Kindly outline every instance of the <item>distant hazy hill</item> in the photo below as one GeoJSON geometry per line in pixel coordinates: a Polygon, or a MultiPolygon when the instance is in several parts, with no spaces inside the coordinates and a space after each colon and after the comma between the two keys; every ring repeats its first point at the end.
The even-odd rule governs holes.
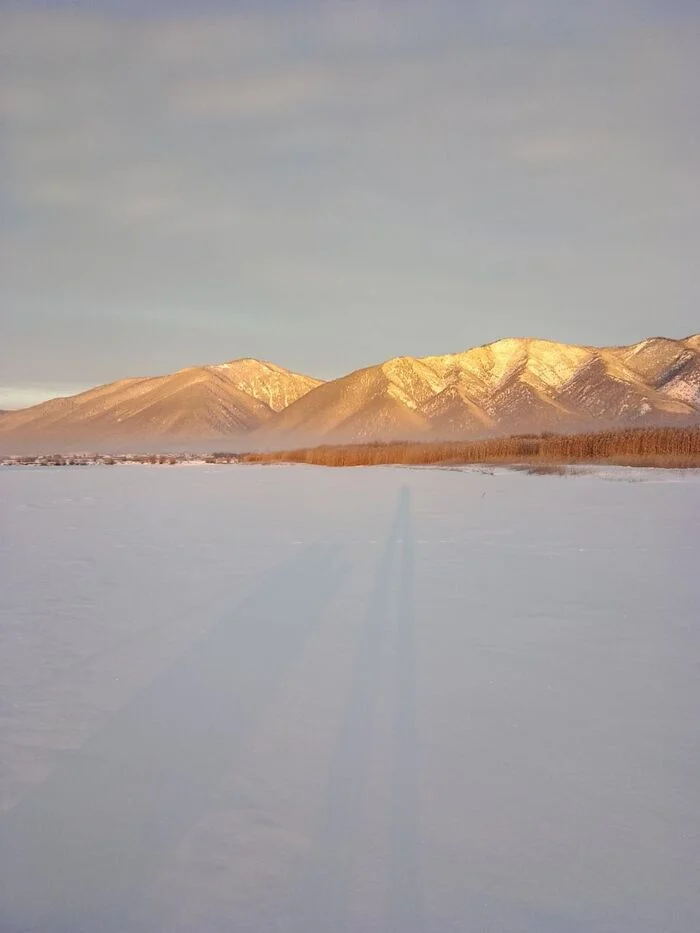
{"type": "Polygon", "coordinates": [[[55,399],[23,410],[5,413],[0,420],[0,444],[4,449],[37,448],[51,449],[137,446],[141,448],[155,448],[240,437],[266,422],[289,404],[321,383],[317,380],[258,360],[240,359],[225,364],[188,368],[166,376],[127,379],[95,388],[71,397],[55,399]]]}
{"type": "Polygon", "coordinates": [[[245,359],[219,365],[190,368],[162,377],[128,379],[19,411],[4,413],[0,419],[0,445],[5,450],[127,447],[208,446],[221,443],[240,449],[304,443],[423,438],[466,438],[501,433],[586,430],[631,425],[700,423],[700,334],[683,340],[652,338],[631,346],[602,348],[564,344],[529,338],[506,339],[455,354],[420,358],[400,357],[325,383],[264,362],[245,359]]]}

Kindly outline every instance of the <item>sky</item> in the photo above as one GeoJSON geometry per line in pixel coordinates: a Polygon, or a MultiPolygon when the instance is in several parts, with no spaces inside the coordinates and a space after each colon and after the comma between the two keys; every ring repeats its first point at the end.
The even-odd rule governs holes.
{"type": "Polygon", "coordinates": [[[395,356],[452,353],[506,336],[531,336],[588,344],[631,343],[651,335],[682,337],[700,330],[697,283],[700,222],[700,5],[694,0],[482,0],[283,0],[25,2],[0,6],[0,407],[15,407],[130,375],[153,374],[250,355],[326,379],[395,356]]]}

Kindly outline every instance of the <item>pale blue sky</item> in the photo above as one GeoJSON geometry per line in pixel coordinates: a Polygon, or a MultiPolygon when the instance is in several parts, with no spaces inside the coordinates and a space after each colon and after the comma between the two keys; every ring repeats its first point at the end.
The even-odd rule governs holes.
{"type": "Polygon", "coordinates": [[[700,227],[700,3],[641,0],[503,0],[216,2],[84,2],[0,3],[0,273],[1,277],[0,408],[130,375],[164,372],[198,363],[253,355],[326,378],[396,355],[452,352],[507,335],[603,344],[634,341],[648,335],[684,336],[700,329],[696,284],[700,227]]]}

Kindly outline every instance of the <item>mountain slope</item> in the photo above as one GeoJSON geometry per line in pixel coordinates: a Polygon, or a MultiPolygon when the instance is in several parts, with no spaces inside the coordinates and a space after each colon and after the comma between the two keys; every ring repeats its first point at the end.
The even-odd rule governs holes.
{"type": "Polygon", "coordinates": [[[649,424],[700,424],[700,334],[681,340],[655,337],[630,346],[600,348],[563,344],[531,338],[509,338],[454,354],[421,358],[398,357],[325,383],[251,358],[187,369],[165,376],[127,379],[20,411],[6,412],[0,416],[0,447],[10,452],[108,448],[121,449],[195,448],[220,446],[248,449],[317,443],[430,438],[464,438],[508,433],[589,430],[649,424]]]}
{"type": "Polygon", "coordinates": [[[236,439],[273,417],[286,406],[320,384],[318,380],[258,360],[243,359],[217,365],[188,368],[170,375],[127,379],[92,389],[72,397],[55,399],[24,410],[6,413],[0,421],[0,441],[4,447],[26,447],[51,444],[86,447],[102,444],[119,445],[138,443],[163,444],[204,440],[236,439]]]}
{"type": "Polygon", "coordinates": [[[528,338],[510,338],[455,354],[422,358],[400,357],[324,384],[298,400],[250,437],[261,444],[332,442],[423,437],[465,437],[499,433],[559,431],[651,423],[666,424],[700,422],[700,338],[681,340],[655,338],[627,347],[598,348],[563,344],[528,338]]]}

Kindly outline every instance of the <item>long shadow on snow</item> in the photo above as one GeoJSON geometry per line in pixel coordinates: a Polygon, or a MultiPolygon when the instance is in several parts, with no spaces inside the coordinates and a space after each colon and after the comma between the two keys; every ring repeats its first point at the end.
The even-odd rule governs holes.
{"type": "Polygon", "coordinates": [[[389,818],[389,862],[385,928],[388,933],[425,933],[425,923],[420,848],[416,705],[416,668],[414,590],[414,554],[409,492],[404,486],[401,493],[400,507],[402,520],[400,534],[401,544],[398,580],[397,623],[395,634],[395,657],[396,689],[393,719],[393,755],[391,779],[391,808],[389,818]]]}
{"type": "Polygon", "coordinates": [[[339,729],[331,762],[320,823],[287,928],[297,933],[328,931],[339,933],[352,929],[349,909],[353,895],[358,842],[357,833],[365,800],[369,758],[377,703],[386,671],[382,671],[384,649],[390,636],[392,577],[399,557],[400,561],[396,640],[397,690],[394,718],[393,766],[391,774],[392,809],[389,818],[389,860],[385,925],[389,933],[410,933],[424,930],[420,884],[417,792],[415,770],[415,666],[413,656],[413,558],[409,489],[403,486],[376,575],[366,615],[360,629],[345,714],[339,729]]]}
{"type": "Polygon", "coordinates": [[[268,578],[234,615],[215,625],[187,654],[159,676],[39,787],[0,819],[0,929],[5,933],[113,933],[127,925],[130,909],[152,881],[162,861],[206,808],[208,799],[232,764],[242,740],[251,732],[311,634],[342,576],[336,547],[315,546],[268,578]]]}

